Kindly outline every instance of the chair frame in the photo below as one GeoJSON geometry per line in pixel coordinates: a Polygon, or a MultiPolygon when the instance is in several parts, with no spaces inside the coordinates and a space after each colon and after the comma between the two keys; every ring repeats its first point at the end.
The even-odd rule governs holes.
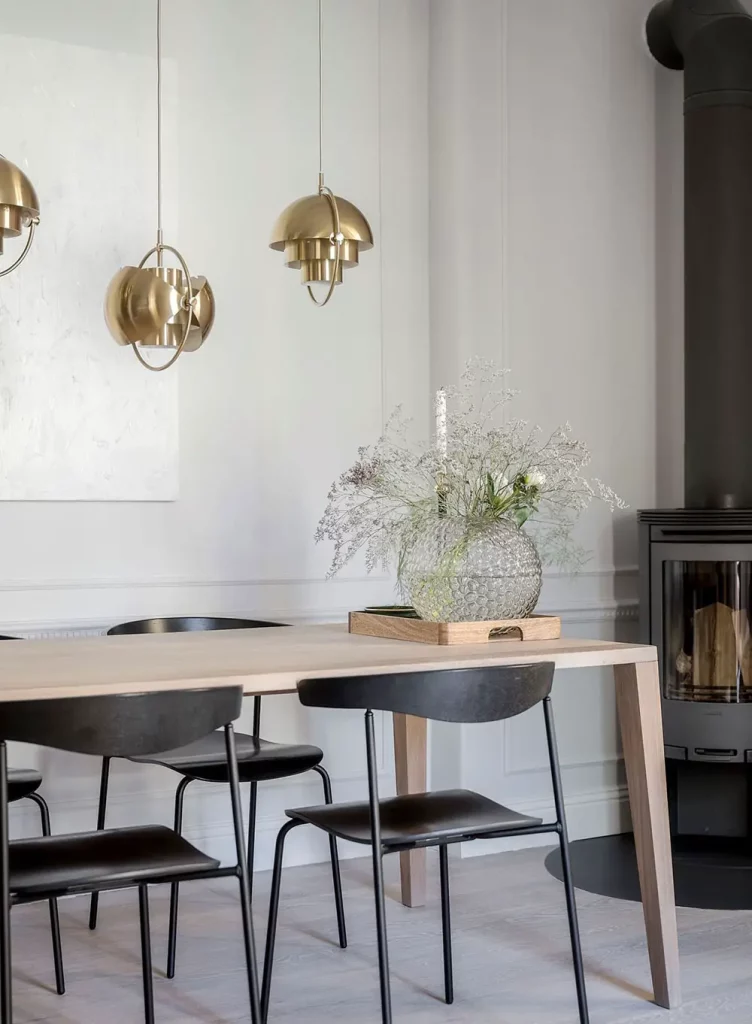
{"type": "MultiPolygon", "coordinates": [[[[49,902],[50,926],[52,940],[53,954],[57,995],[65,995],[65,982],[58,903],[56,898],[51,898],[49,902]]],[[[40,813],[42,836],[51,836],[51,824],[48,804],[38,792],[31,792],[17,800],[9,801],[9,803],[17,803],[23,800],[31,800],[38,808],[40,813]]]]}
{"type": "MultiPolygon", "coordinates": [[[[148,887],[154,884],[173,883],[178,877],[181,882],[229,877],[237,877],[239,883],[245,954],[252,1024],[261,1024],[260,998],[254,933],[251,912],[250,887],[244,835],[238,766],[233,725],[230,721],[224,725],[226,755],[229,768],[229,782],[237,863],[230,866],[179,874],[168,872],[150,877],[146,882],[142,879],[76,887],[76,893],[97,892],[115,889],[138,888],[145,1023],[155,1023],[148,893],[148,887]]],[[[10,914],[12,906],[44,901],[70,894],[70,890],[28,894],[10,893],[7,763],[7,747],[4,737],[0,742],[0,1024],[13,1024],[12,997],[11,948],[10,914]]],[[[28,735],[9,735],[8,739],[18,738],[25,742],[33,742],[33,728],[28,728],[28,735]]],[[[67,698],[83,705],[97,698],[67,698]]],[[[123,697],[110,697],[112,701],[128,699],[123,697]]],[[[137,698],[145,695],[132,695],[137,698]]]]}
{"type": "MultiPolygon", "coordinates": [[[[338,940],[341,948],[347,948],[347,937],[341,875],[336,837],[329,836],[330,856],[338,932],[338,940]]],[[[176,967],[179,892],[179,881],[171,885],[170,898],[166,976],[171,979],[175,977],[176,967]]],[[[258,782],[253,780],[250,784],[249,812],[247,834],[247,860],[251,898],[253,893],[254,864],[258,782]]],[[[109,789],[110,764],[111,758],[103,758],[100,785],[97,821],[97,831],[105,828],[107,798],[109,789]]],[[[189,776],[183,776],[176,788],[173,829],[178,834],[182,834],[184,795],[188,785],[199,780],[189,776]]],[[[320,764],[310,768],[322,779],[325,804],[333,803],[331,780],[325,768],[320,764]]],[[[257,695],[254,699],[252,735],[254,739],[260,739],[261,718],[261,697],[257,695]]],[[[98,918],[99,893],[92,893],[89,916],[89,929],[96,930],[98,918]]]]}
{"type": "MultiPolygon", "coordinates": [[[[428,839],[385,846],[382,842],[376,746],[373,711],[370,706],[364,711],[369,803],[371,823],[371,843],[379,971],[382,1024],[393,1024],[383,869],[383,856],[438,845],[439,853],[445,1002],[452,1003],[454,998],[448,853],[448,846],[470,840],[556,833],[560,845],[567,912],[580,1024],[589,1024],[585,979],[571,867],[561,773],[550,692],[554,665],[543,664],[514,667],[519,677],[539,675],[544,687],[532,702],[511,701],[508,714],[492,715],[484,704],[489,694],[481,692],[470,721],[501,720],[542,702],[554,798],[555,818],[551,822],[479,832],[447,838],[428,839]]],[[[366,677],[346,682],[355,684],[350,692],[340,690],[343,680],[309,680],[299,684],[299,692],[304,703],[306,690],[319,691],[309,703],[332,707],[358,707],[360,700],[373,701],[378,710],[406,712],[458,722],[466,720],[454,717],[451,706],[447,714],[430,715],[428,702],[422,694],[414,705],[415,689],[408,684],[404,694],[398,690],[400,678],[416,680],[420,673],[389,677],[366,677]],[[373,682],[387,681],[378,697],[373,682]]],[[[261,995],[261,1009],[264,1023],[268,1017],[285,841],[290,832],[305,822],[291,818],[280,830],[276,844],[271,889],[261,995]]],[[[450,670],[430,674],[438,679],[437,702],[457,705],[457,694],[452,694],[453,677],[470,674],[450,670]]],[[[480,676],[484,670],[473,669],[468,671],[480,676]]],[[[497,669],[499,677],[506,671],[497,669]]]]}
{"type": "MultiPolygon", "coordinates": [[[[206,632],[224,629],[240,629],[284,627],[286,623],[231,617],[201,616],[179,616],[141,619],[119,624],[108,631],[108,635],[126,635],[135,632],[164,632],[187,631],[206,632]],[[175,630],[174,623],[203,623],[204,625],[175,630]],[[169,623],[171,628],[160,628],[169,623]]],[[[339,942],[341,948],[347,948],[347,937],[340,869],[336,838],[331,835],[329,843],[339,942]]],[[[168,935],[167,978],[174,978],[176,967],[179,883],[171,885],[168,935]]],[[[253,780],[249,783],[250,789],[247,841],[247,859],[251,897],[253,892],[258,782],[253,780]]],[[[105,829],[111,758],[102,758],[96,830],[105,829]]],[[[185,775],[179,782],[176,790],[174,812],[174,832],[182,834],[183,811],[185,790],[192,781],[203,781],[185,775]]],[[[322,780],[325,803],[333,803],[331,780],[325,768],[320,764],[312,767],[322,780]]],[[[261,722],[261,697],[257,695],[254,700],[252,737],[259,741],[261,722]]],[[[98,920],[99,893],[92,893],[89,915],[89,929],[96,930],[98,920]]]]}
{"type": "MultiPolygon", "coordinates": [[[[51,899],[49,903],[50,923],[56,984],[56,992],[62,996],[65,992],[64,964],[62,954],[60,925],[58,905],[56,899],[51,899]]],[[[40,812],[42,836],[51,836],[51,825],[49,807],[44,798],[38,792],[34,791],[16,799],[9,799],[8,803],[16,803],[27,798],[35,803],[40,812]]],[[[6,635],[0,635],[0,641],[7,640],[19,640],[22,638],[6,635]]]]}

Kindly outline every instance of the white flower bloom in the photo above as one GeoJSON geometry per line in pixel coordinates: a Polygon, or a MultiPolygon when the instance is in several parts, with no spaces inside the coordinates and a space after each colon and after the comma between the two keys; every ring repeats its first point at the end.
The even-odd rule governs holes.
{"type": "Polygon", "coordinates": [[[527,474],[526,481],[529,486],[542,487],[546,482],[546,475],[536,468],[527,474]]]}

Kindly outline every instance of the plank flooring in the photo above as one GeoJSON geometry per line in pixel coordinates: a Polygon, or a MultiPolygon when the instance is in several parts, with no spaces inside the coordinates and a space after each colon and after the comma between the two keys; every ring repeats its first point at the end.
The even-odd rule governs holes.
{"type": "MultiPolygon", "coordinates": [[[[426,908],[409,910],[391,899],[388,905],[395,1024],[566,1024],[577,1020],[562,888],[542,866],[546,850],[537,849],[452,862],[456,997],[453,1007],[441,1002],[442,977],[437,865],[433,851],[429,856],[429,900],[426,908]]],[[[684,1006],[669,1013],[645,1001],[649,971],[640,906],[578,892],[592,1024],[705,1024],[722,1019],[727,1024],[747,1024],[752,1018],[752,912],[678,911],[684,1006]]],[[[342,864],[350,945],[344,952],[338,948],[328,865],[289,869],[285,871],[270,1024],[379,1024],[378,982],[368,859],[342,864]]],[[[60,904],[68,991],[62,999],[54,993],[47,910],[43,905],[13,910],[14,998],[16,1024],[133,1024],[142,1020],[141,986],[136,892],[103,896],[98,930],[92,934],[86,927],[88,901],[80,898],[60,904]]],[[[167,891],[154,889],[151,900],[157,1024],[232,1024],[249,1019],[242,959],[240,925],[232,880],[183,886],[177,976],[172,982],[162,976],[166,945],[167,891]]],[[[263,939],[269,875],[256,875],[257,941],[263,939]]],[[[386,858],[390,894],[398,893],[398,858],[386,858]]]]}

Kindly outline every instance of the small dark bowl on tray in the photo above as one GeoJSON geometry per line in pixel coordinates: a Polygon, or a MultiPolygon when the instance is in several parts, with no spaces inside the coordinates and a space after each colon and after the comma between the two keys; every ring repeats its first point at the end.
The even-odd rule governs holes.
{"type": "Polygon", "coordinates": [[[382,615],[386,615],[414,619],[418,619],[419,617],[414,608],[410,606],[390,605],[392,606],[371,606],[364,609],[366,613],[382,615]]]}

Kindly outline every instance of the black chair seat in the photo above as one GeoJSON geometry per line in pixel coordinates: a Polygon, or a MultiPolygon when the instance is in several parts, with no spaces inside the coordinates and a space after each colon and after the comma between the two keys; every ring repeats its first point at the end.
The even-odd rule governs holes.
{"type": "Polygon", "coordinates": [[[33,769],[19,768],[17,769],[9,769],[7,778],[8,780],[8,800],[12,802],[22,799],[37,791],[37,789],[41,786],[43,779],[41,772],[33,769]]]}
{"type": "MultiPolygon", "coordinates": [[[[538,825],[542,820],[521,814],[472,791],[462,790],[451,790],[397,797],[380,801],[381,837],[383,846],[399,846],[428,841],[438,843],[464,836],[470,837],[478,833],[499,832],[538,825]]],[[[370,844],[372,840],[369,802],[358,802],[310,807],[288,810],[287,815],[294,820],[315,825],[343,839],[358,843],[370,844]]]]}
{"type": "MultiPolygon", "coordinates": [[[[294,775],[308,771],[323,760],[323,752],[320,748],[310,745],[279,744],[245,734],[235,733],[240,782],[261,782],[294,775]]],[[[177,749],[152,755],[131,757],[131,761],[156,764],[167,767],[191,778],[213,782],[228,782],[224,732],[215,732],[195,742],[177,749]]]]}
{"type": "Polygon", "coordinates": [[[10,844],[10,891],[23,897],[48,893],[89,892],[98,887],[136,884],[157,880],[161,877],[184,873],[188,875],[216,869],[220,862],[205,855],[172,830],[163,826],[145,826],[15,841],[10,844]]]}

